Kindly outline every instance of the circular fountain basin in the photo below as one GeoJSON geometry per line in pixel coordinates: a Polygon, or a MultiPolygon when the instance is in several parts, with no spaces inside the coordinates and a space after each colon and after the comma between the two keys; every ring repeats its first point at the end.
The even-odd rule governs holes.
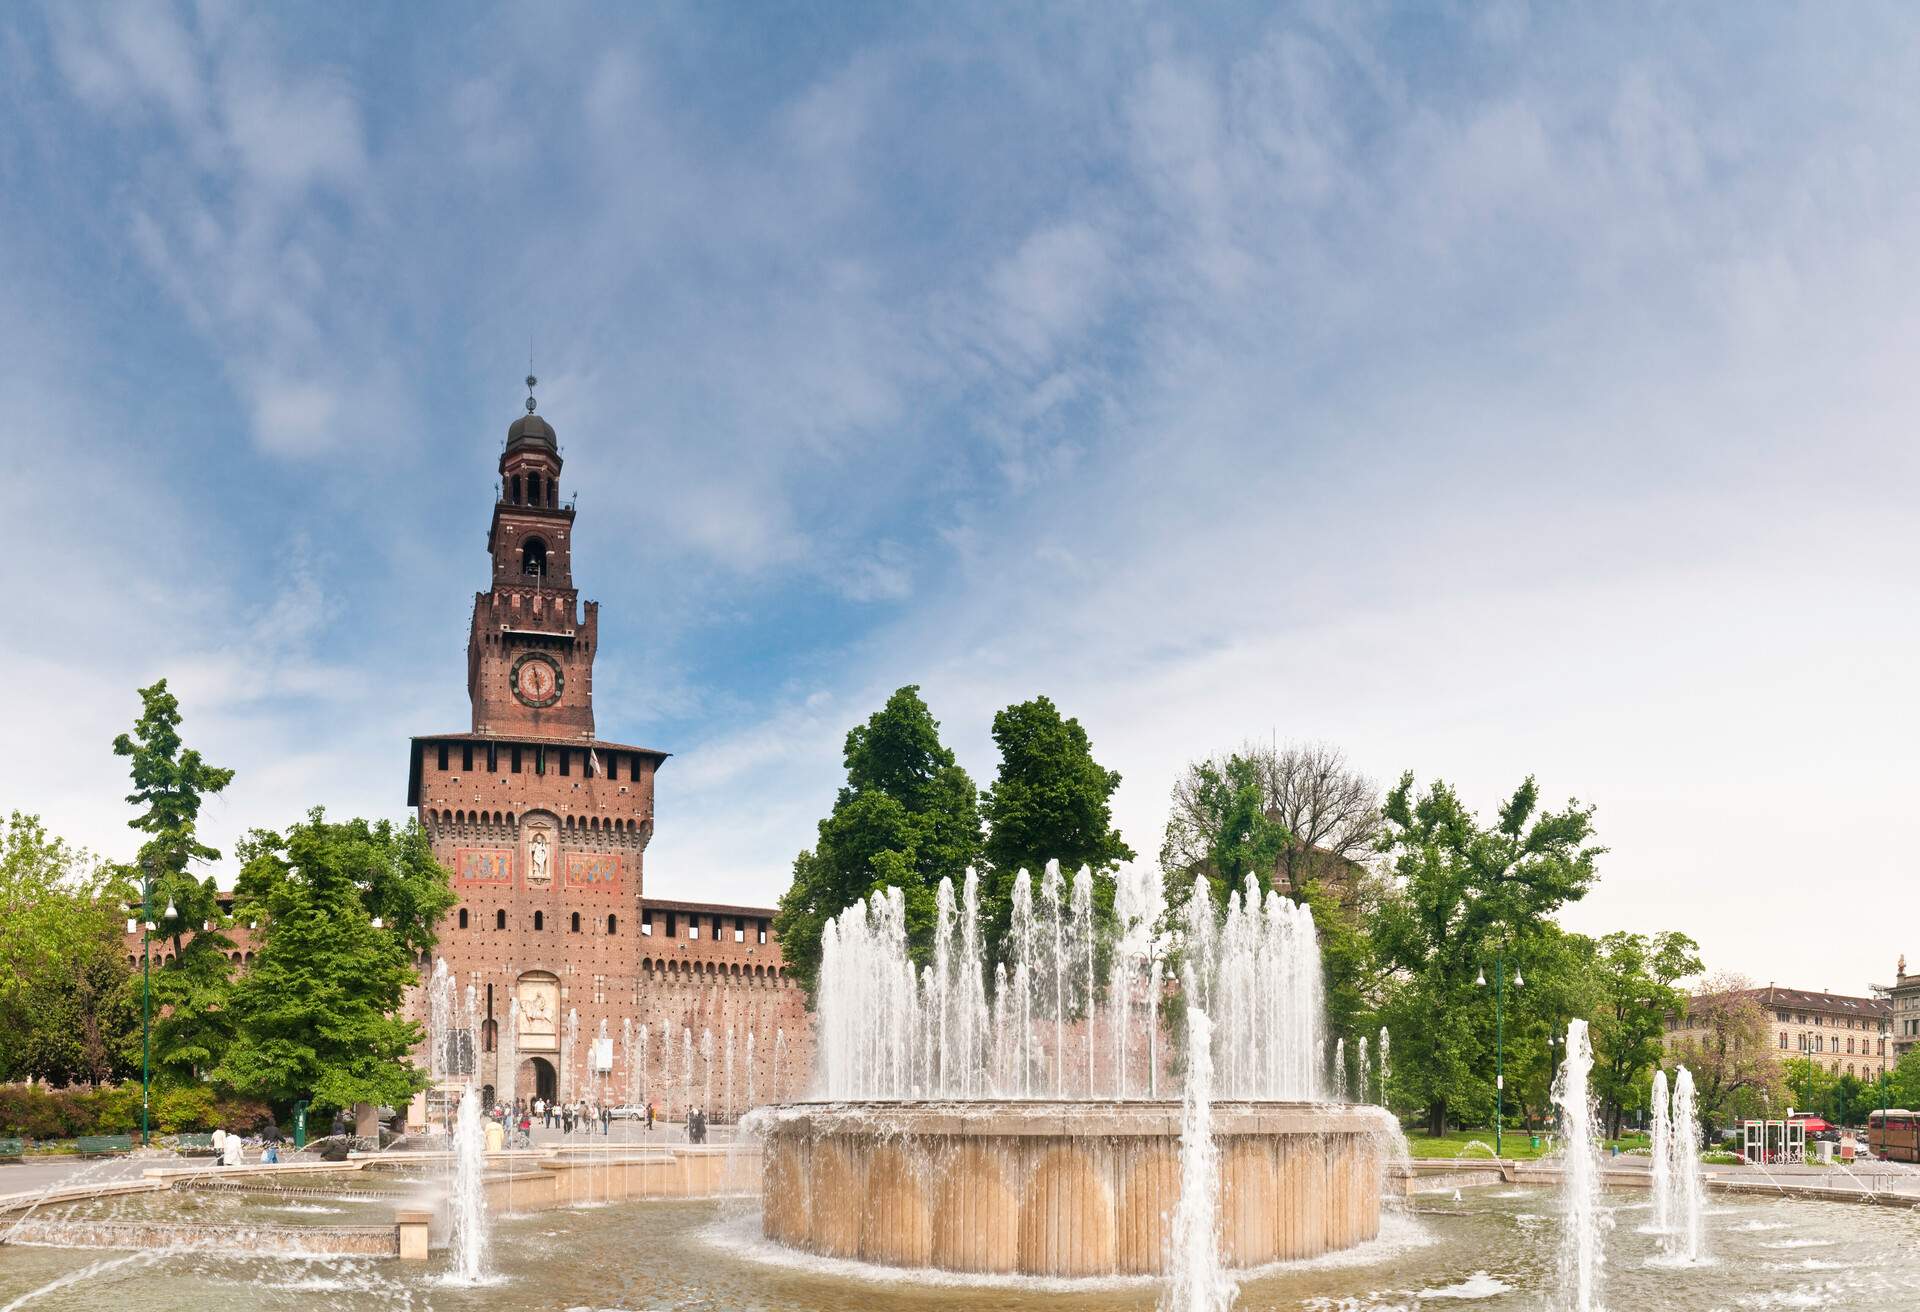
{"type": "MultiPolygon", "coordinates": [[[[763,1154],[763,1232],[770,1239],[797,1249],[890,1266],[1059,1277],[1161,1274],[1166,1267],[1170,1224],[1180,1189],[1181,1106],[1178,1102],[1006,1101],[809,1103],[786,1106],[767,1118],[763,1154]]],[[[1211,1111],[1220,1157],[1222,1259],[1237,1268],[1316,1256],[1371,1240],[1380,1230],[1384,1118],[1378,1109],[1281,1102],[1216,1102],[1211,1111]]]]}

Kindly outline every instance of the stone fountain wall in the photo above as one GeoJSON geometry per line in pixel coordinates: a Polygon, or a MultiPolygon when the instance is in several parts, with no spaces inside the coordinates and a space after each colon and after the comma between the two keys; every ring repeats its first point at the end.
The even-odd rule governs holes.
{"type": "MultiPolygon", "coordinates": [[[[768,1238],[805,1251],[893,1266],[1064,1277],[1161,1274],[1165,1266],[1168,1228],[1179,1189],[1180,1106],[1175,1103],[1002,1103],[803,1104],[771,1118],[763,1156],[763,1229],[768,1238]]],[[[1369,1240],[1378,1234],[1382,1175],[1378,1117],[1364,1110],[1275,1103],[1222,1103],[1213,1108],[1221,1156],[1223,1259],[1237,1268],[1318,1255],[1369,1240]]]]}

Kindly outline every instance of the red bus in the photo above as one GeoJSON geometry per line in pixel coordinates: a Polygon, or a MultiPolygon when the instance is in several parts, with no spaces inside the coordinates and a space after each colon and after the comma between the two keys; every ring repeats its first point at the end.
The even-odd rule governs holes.
{"type": "Polygon", "coordinates": [[[1868,1145],[1871,1152],[1879,1159],[1911,1163],[1920,1162],[1920,1115],[1909,1109],[1873,1110],[1868,1117],[1868,1145]]]}

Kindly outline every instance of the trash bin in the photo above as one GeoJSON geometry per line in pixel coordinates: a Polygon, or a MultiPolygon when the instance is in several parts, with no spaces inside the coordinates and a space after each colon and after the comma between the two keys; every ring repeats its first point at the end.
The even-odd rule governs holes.
{"type": "Polygon", "coordinates": [[[1817,1156],[1820,1163],[1824,1165],[1831,1165],[1834,1158],[1834,1144],[1829,1140],[1818,1140],[1817,1149],[1817,1156]]]}
{"type": "Polygon", "coordinates": [[[1530,1143],[1531,1149],[1537,1152],[1541,1147],[1541,1139],[1538,1134],[1530,1135],[1530,1143]]]}

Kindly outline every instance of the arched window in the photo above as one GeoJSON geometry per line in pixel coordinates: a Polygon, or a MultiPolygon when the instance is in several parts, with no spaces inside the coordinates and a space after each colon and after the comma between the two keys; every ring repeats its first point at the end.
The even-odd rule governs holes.
{"type": "Polygon", "coordinates": [[[616,915],[610,913],[607,917],[606,931],[608,935],[613,935],[617,933],[617,919],[616,915]]]}
{"type": "Polygon", "coordinates": [[[576,933],[580,932],[581,926],[581,918],[580,913],[576,912],[571,914],[570,927],[570,931],[576,933]]]}
{"type": "Polygon", "coordinates": [[[504,930],[506,927],[507,912],[503,909],[496,910],[495,925],[496,930],[504,930]]]}
{"type": "Polygon", "coordinates": [[[458,911],[458,928],[463,929],[468,928],[469,922],[469,915],[467,909],[463,908],[458,911]]]}
{"type": "Polygon", "coordinates": [[[543,912],[535,910],[533,918],[533,927],[536,932],[544,929],[544,919],[543,912]]]}
{"type": "Polygon", "coordinates": [[[494,1052],[497,1048],[498,1023],[494,1018],[488,1018],[482,1024],[481,1030],[482,1050],[486,1052],[494,1052]]]}
{"type": "Polygon", "coordinates": [[[547,547],[543,540],[537,537],[530,537],[524,543],[522,549],[522,558],[523,574],[531,576],[544,575],[547,571],[546,567],[547,547]]]}

